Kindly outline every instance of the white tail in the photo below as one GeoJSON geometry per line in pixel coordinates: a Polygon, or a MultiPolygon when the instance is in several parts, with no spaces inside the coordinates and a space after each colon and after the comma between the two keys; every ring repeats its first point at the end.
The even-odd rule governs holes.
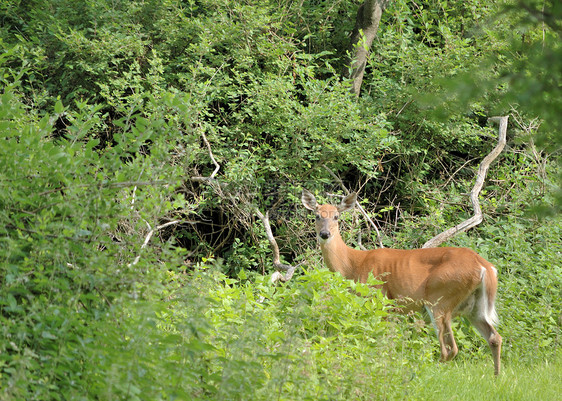
{"type": "Polygon", "coordinates": [[[355,281],[365,282],[370,274],[384,281],[381,289],[388,298],[402,300],[402,311],[420,310],[423,306],[427,309],[437,329],[441,350],[441,361],[448,361],[455,357],[458,351],[451,327],[451,321],[454,316],[464,314],[487,341],[493,356],[496,376],[500,371],[500,360],[502,339],[493,326],[498,322],[494,304],[497,287],[497,272],[492,264],[470,249],[445,247],[408,250],[389,249],[385,248],[366,251],[358,250],[348,247],[343,241],[339,232],[338,221],[339,214],[354,207],[357,197],[355,193],[348,195],[338,207],[330,205],[318,205],[313,194],[305,190],[302,194],[302,203],[308,209],[316,212],[316,231],[325,263],[333,271],[355,281]]]}

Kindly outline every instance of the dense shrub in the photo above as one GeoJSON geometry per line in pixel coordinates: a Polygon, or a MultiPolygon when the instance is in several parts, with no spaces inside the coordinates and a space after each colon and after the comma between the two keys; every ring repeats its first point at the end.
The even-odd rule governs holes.
{"type": "MultiPolygon", "coordinates": [[[[456,366],[434,367],[438,351],[432,330],[419,316],[397,317],[388,313],[389,303],[369,285],[350,283],[321,268],[310,220],[298,200],[302,187],[321,192],[343,192],[342,185],[359,192],[362,205],[381,228],[384,245],[411,248],[472,213],[466,200],[478,162],[495,140],[495,131],[486,124],[486,116],[512,109],[507,150],[493,167],[481,199],[486,216],[481,227],[453,239],[452,244],[473,247],[497,265],[500,272],[498,303],[506,364],[534,366],[548,360],[560,372],[560,217],[541,219],[528,206],[556,207],[557,144],[556,77],[540,70],[552,58],[554,67],[560,63],[557,21],[548,20],[538,29],[524,17],[535,14],[472,1],[393,1],[387,9],[366,72],[363,96],[355,100],[341,74],[347,63],[347,37],[358,4],[342,1],[104,1],[32,0],[0,3],[0,133],[0,399],[394,399],[415,398],[421,376],[447,377],[447,370],[466,364],[490,364],[487,346],[464,321],[457,321],[455,331],[462,349],[456,366]],[[268,210],[285,262],[304,263],[290,283],[274,286],[268,282],[271,253],[261,222],[254,218],[255,209],[268,210]],[[533,97],[530,75],[539,78],[546,97],[533,97]],[[540,125],[544,130],[537,143],[551,142],[548,152],[533,143],[540,125]],[[492,28],[493,17],[502,21],[501,28],[492,28]],[[537,115],[549,120],[541,124],[532,118],[537,115]],[[526,50],[510,58],[513,48],[526,50]]],[[[365,246],[374,247],[374,236],[353,211],[343,218],[345,240],[355,246],[360,232],[365,246]]]]}

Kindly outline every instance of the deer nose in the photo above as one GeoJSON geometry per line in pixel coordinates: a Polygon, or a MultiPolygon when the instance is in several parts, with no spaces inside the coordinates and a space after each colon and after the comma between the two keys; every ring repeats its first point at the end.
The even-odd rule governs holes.
{"type": "Polygon", "coordinates": [[[323,230],[319,232],[320,239],[321,238],[325,240],[329,238],[330,236],[330,232],[326,230],[323,230]]]}

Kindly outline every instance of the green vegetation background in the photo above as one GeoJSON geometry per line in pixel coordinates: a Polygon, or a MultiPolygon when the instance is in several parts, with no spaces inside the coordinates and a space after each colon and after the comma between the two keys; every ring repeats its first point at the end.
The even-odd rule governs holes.
{"type": "MultiPolygon", "coordinates": [[[[352,98],[343,74],[358,1],[183,0],[0,0],[0,356],[0,400],[214,400],[537,399],[558,399],[561,379],[562,234],[559,155],[562,123],[562,8],[559,1],[395,0],[387,7],[371,53],[360,99],[352,98]],[[467,199],[479,161],[495,145],[496,129],[486,123],[487,117],[510,114],[507,147],[492,167],[480,198],[485,217],[483,224],[447,244],[472,247],[499,267],[500,281],[497,305],[504,339],[502,376],[494,380],[488,346],[463,319],[454,323],[461,354],[450,364],[437,364],[437,340],[422,316],[399,317],[388,313],[389,303],[368,285],[349,283],[323,268],[308,215],[298,203],[302,187],[320,194],[343,192],[334,172],[348,188],[359,191],[361,204],[381,227],[385,246],[413,248],[472,214],[467,199]],[[254,217],[253,209],[268,210],[285,263],[301,264],[293,280],[283,285],[270,284],[271,250],[260,221],[254,217]],[[205,179],[216,169],[208,149],[220,167],[213,180],[205,179]]],[[[374,235],[354,211],[342,221],[348,244],[376,247],[374,235]]]]}

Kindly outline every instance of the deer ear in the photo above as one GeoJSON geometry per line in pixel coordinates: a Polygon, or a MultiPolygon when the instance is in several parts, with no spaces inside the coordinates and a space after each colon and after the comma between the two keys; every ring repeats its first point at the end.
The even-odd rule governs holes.
{"type": "Polygon", "coordinates": [[[354,192],[344,198],[340,204],[337,208],[340,213],[353,208],[355,205],[357,198],[357,194],[354,192]]]}
{"type": "Polygon", "coordinates": [[[301,200],[305,208],[306,208],[312,211],[316,211],[317,205],[316,199],[312,193],[305,189],[303,189],[301,200]]]}

